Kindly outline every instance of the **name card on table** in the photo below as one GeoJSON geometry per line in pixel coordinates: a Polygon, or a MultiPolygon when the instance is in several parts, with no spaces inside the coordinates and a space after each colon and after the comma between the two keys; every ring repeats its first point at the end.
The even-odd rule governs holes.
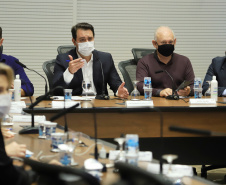
{"type": "Polygon", "coordinates": [[[9,113],[19,113],[20,114],[21,113],[23,108],[26,108],[26,105],[24,101],[19,101],[17,102],[11,102],[11,105],[9,113]]]}
{"type": "Polygon", "coordinates": [[[126,101],[125,104],[126,102],[126,107],[128,108],[132,108],[147,107],[153,107],[154,105],[152,100],[148,101],[126,101]]]}
{"type": "MultiPolygon", "coordinates": [[[[64,108],[64,101],[52,101],[52,108],[64,108]]],[[[79,108],[81,108],[81,105],[79,101],[65,101],[65,108],[67,108],[71,107],[76,104],[79,103],[78,109],[79,108]]]]}
{"type": "MultiPolygon", "coordinates": [[[[12,122],[18,122],[27,123],[31,123],[31,115],[13,115],[13,119],[12,122]]],[[[46,118],[43,114],[43,116],[34,116],[34,121],[37,122],[41,122],[46,120],[46,118]]]]}
{"type": "MultiPolygon", "coordinates": [[[[95,99],[95,96],[87,96],[87,99],[86,96],[72,96],[71,99],[74,100],[80,101],[84,100],[88,100],[86,99],[91,100],[95,99]]],[[[58,100],[63,101],[64,100],[64,96],[53,96],[52,99],[54,100],[58,100]]]]}
{"type": "MultiPolygon", "coordinates": [[[[149,162],[152,161],[153,157],[152,152],[148,151],[141,151],[139,152],[138,161],[145,161],[149,162]]],[[[109,153],[109,160],[116,160],[118,157],[120,153],[120,151],[118,150],[110,150],[109,153]]],[[[125,157],[125,151],[122,151],[124,155],[125,157]]]]}
{"type": "Polygon", "coordinates": [[[212,107],[216,106],[216,100],[214,99],[207,98],[205,99],[189,99],[190,107],[212,107]]]}

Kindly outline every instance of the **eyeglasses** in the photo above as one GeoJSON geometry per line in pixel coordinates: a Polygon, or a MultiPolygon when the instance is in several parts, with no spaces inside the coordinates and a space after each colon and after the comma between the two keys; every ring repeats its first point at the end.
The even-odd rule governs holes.
{"type": "MultiPolygon", "coordinates": [[[[170,41],[168,42],[164,41],[159,43],[162,45],[169,44],[174,44],[174,41],[170,41]]],[[[156,41],[157,45],[160,45],[157,43],[156,41]]]]}

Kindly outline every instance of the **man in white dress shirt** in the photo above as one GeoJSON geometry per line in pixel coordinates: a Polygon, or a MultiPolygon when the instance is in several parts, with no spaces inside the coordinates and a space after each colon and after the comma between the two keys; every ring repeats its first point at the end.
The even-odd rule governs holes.
{"type": "MultiPolygon", "coordinates": [[[[94,49],[94,37],[95,35],[93,26],[87,23],[78,23],[77,25],[73,26],[71,30],[72,34],[72,41],[76,48],[65,54],[61,54],[57,56],[54,70],[53,87],[62,86],[66,89],[73,89],[72,95],[81,95],[83,91],[82,86],[82,81],[90,81],[92,85],[92,90],[95,94],[99,95],[103,94],[103,78],[104,80],[104,93],[108,95],[107,86],[108,83],[114,94],[122,98],[127,98],[129,94],[126,88],[124,87],[125,83],[121,81],[121,80],[115,68],[114,62],[110,53],[101,52],[94,49]],[[103,70],[104,79],[102,75],[103,70]]],[[[58,90],[60,91],[55,91],[55,95],[62,95],[62,91],[58,90]]]]}

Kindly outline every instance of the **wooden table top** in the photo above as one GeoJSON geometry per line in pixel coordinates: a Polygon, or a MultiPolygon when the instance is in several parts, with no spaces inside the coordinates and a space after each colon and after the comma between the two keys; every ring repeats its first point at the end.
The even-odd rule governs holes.
{"type": "MultiPolygon", "coordinates": [[[[199,107],[190,107],[189,102],[189,98],[184,99],[185,101],[181,100],[183,99],[177,100],[168,100],[164,98],[160,97],[152,97],[153,102],[155,107],[159,108],[160,110],[164,112],[173,111],[182,111],[186,110],[193,111],[202,110],[204,109],[208,111],[209,110],[221,110],[226,111],[226,97],[220,97],[218,98],[218,102],[225,102],[225,104],[223,103],[218,103],[217,102],[216,107],[209,107],[205,106],[199,107]]],[[[81,107],[84,109],[76,109],[73,111],[78,112],[86,112],[90,111],[90,110],[93,105],[95,107],[97,111],[112,112],[123,110],[127,109],[125,105],[123,105],[124,101],[114,97],[110,97],[112,98],[109,100],[98,100],[94,99],[91,101],[85,102],[87,101],[81,101],[81,107]]],[[[51,110],[47,108],[51,108],[53,112],[53,110],[51,107],[51,100],[46,100],[42,101],[34,108],[35,112],[42,112],[44,108],[45,110],[46,111],[51,111],[51,110]]],[[[28,106],[30,102],[30,101],[28,97],[23,101],[25,101],[28,106]]],[[[37,97],[32,97],[33,101],[34,102],[36,98],[37,97]]],[[[148,108],[136,108],[142,110],[146,109],[148,108]]],[[[25,112],[29,111],[28,107],[27,109],[26,107],[25,112]]]]}

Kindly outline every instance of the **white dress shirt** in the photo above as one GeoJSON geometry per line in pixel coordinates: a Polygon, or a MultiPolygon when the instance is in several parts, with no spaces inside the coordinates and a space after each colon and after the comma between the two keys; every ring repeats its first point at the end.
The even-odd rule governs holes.
{"type": "MultiPolygon", "coordinates": [[[[88,81],[90,81],[92,85],[90,91],[90,92],[94,92],[95,95],[96,93],[96,91],[93,80],[93,55],[92,55],[90,60],[89,62],[85,62],[83,67],[82,68],[83,80],[88,81]]],[[[73,78],[74,76],[75,75],[70,73],[68,67],[63,74],[64,80],[66,84],[69,84],[73,78]]],[[[83,58],[78,54],[77,52],[78,58],[83,58]]],[[[83,92],[84,94],[84,91],[83,92]]]]}

